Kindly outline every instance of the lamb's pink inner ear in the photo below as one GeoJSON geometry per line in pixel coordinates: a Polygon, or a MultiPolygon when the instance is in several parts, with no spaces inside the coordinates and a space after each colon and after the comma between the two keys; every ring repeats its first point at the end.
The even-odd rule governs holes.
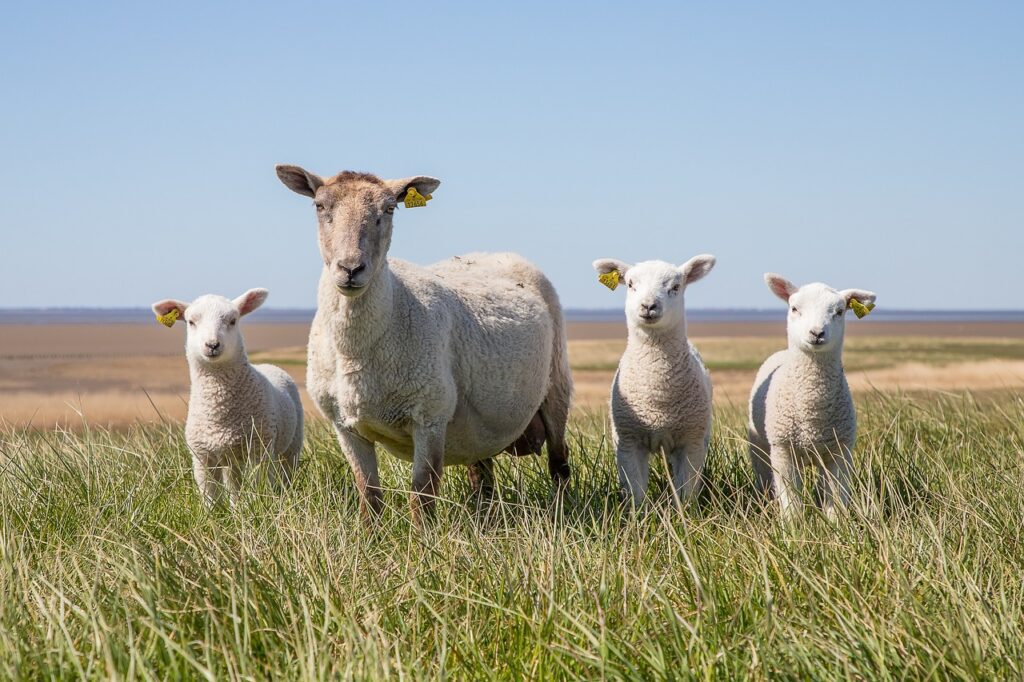
{"type": "Polygon", "coordinates": [[[235,302],[241,316],[247,315],[259,307],[266,299],[268,292],[264,289],[255,289],[247,292],[240,297],[235,302]]]}

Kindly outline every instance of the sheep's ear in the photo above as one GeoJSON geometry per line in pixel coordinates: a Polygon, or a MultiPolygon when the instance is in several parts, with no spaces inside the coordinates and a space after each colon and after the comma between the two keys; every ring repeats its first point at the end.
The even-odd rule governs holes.
{"type": "Polygon", "coordinates": [[[163,323],[171,327],[176,319],[183,319],[185,312],[189,305],[189,303],[173,299],[165,299],[152,304],[151,309],[158,318],[169,319],[171,324],[163,323]],[[165,317],[173,311],[177,311],[177,316],[170,318],[165,317]]]}
{"type": "Polygon", "coordinates": [[[624,278],[627,271],[633,266],[623,261],[615,259],[599,259],[592,262],[593,267],[599,275],[605,275],[614,271],[618,272],[619,278],[624,278]]]}
{"type": "Polygon", "coordinates": [[[251,289],[234,300],[233,302],[240,315],[244,316],[260,307],[265,301],[269,293],[267,289],[260,288],[251,289]]]}
{"type": "Polygon", "coordinates": [[[857,289],[847,289],[839,292],[846,302],[848,308],[851,300],[855,300],[863,305],[874,304],[876,300],[876,294],[873,292],[857,289]]]}
{"type": "Polygon", "coordinates": [[[314,174],[308,172],[299,166],[279,164],[275,168],[277,175],[284,185],[295,192],[310,197],[314,197],[316,192],[324,183],[322,178],[314,174]]]}
{"type": "Polygon", "coordinates": [[[427,176],[414,176],[406,178],[393,180],[384,180],[385,184],[395,195],[397,202],[403,202],[410,187],[414,188],[420,195],[426,197],[436,191],[441,183],[438,179],[427,176]]]}
{"type": "Polygon", "coordinates": [[[771,291],[778,297],[784,301],[788,302],[789,298],[798,291],[798,287],[788,280],[778,274],[772,273],[765,273],[764,278],[766,283],[771,291]]]}
{"type": "Polygon", "coordinates": [[[682,274],[684,280],[687,285],[697,281],[703,278],[712,270],[716,263],[716,259],[713,255],[703,254],[692,258],[680,266],[679,270],[682,274]]]}

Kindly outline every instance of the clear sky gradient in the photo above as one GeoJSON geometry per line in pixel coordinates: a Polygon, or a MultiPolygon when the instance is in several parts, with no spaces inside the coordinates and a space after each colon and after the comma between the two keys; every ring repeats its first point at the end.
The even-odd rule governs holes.
{"type": "Polygon", "coordinates": [[[268,286],[275,307],[313,307],[319,267],[313,206],[278,183],[273,164],[291,162],[324,174],[355,168],[393,177],[427,173],[443,180],[429,207],[398,212],[391,255],[422,263],[473,250],[515,250],[535,261],[552,277],[567,307],[619,307],[623,294],[601,288],[589,264],[597,257],[682,261],[702,251],[719,256],[717,270],[687,293],[695,307],[771,307],[777,304],[760,279],[766,269],[797,280],[873,289],[889,308],[1022,308],[1024,297],[1024,2],[891,2],[439,3],[74,3],[6,3],[0,29],[0,306],[139,306],[164,297],[191,298],[207,291],[235,295],[252,286],[268,286]]]}

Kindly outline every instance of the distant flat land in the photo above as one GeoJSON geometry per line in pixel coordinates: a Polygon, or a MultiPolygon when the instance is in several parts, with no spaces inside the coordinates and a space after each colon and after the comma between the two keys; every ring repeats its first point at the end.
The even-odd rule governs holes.
{"type": "MultiPolygon", "coordinates": [[[[183,352],[184,328],[134,323],[81,323],[0,324],[0,419],[10,425],[48,428],[60,423],[74,427],[85,423],[120,427],[138,421],[179,420],[185,417],[189,378],[183,352]]],[[[847,322],[846,364],[853,390],[912,391],[996,390],[1024,388],[1024,321],[852,319],[847,322]]],[[[717,403],[744,404],[757,366],[767,355],[785,346],[784,318],[773,320],[735,321],[708,320],[690,322],[689,332],[712,372],[717,403]]],[[[570,354],[576,385],[576,406],[584,410],[603,409],[613,373],[625,342],[626,330],[622,321],[569,321],[570,354]]],[[[279,363],[304,387],[307,322],[258,322],[255,318],[242,328],[252,360],[279,363]]]]}

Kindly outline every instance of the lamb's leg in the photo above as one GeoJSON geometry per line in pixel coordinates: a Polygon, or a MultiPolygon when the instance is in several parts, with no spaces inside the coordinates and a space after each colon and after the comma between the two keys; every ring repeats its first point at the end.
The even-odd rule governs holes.
{"type": "Polygon", "coordinates": [[[800,471],[794,454],[790,449],[774,444],[770,449],[770,461],[772,470],[773,488],[783,518],[788,519],[793,517],[799,512],[801,504],[800,493],[801,484],[800,477],[800,471]]]}
{"type": "Polygon", "coordinates": [[[239,500],[242,480],[242,466],[240,462],[231,462],[224,465],[221,470],[230,505],[233,508],[237,505],[239,500]]]}
{"type": "Polygon", "coordinates": [[[668,457],[671,473],[673,487],[680,503],[685,503],[691,500],[699,490],[702,482],[702,473],[706,460],[708,445],[707,439],[702,438],[668,452],[668,457]]]}
{"type": "Polygon", "coordinates": [[[620,439],[616,448],[616,458],[620,485],[623,491],[630,496],[634,506],[640,506],[645,500],[649,476],[649,452],[646,448],[625,439],[620,439]]]}
{"type": "Polygon", "coordinates": [[[766,495],[771,491],[773,478],[770,457],[770,447],[767,442],[751,429],[748,433],[749,453],[755,476],[755,488],[762,496],[766,495]]]}
{"type": "Polygon", "coordinates": [[[212,470],[208,465],[206,461],[197,455],[192,456],[194,478],[197,484],[203,502],[207,509],[214,507],[219,501],[223,491],[223,487],[218,479],[218,474],[216,470],[212,470]]]}
{"type": "Polygon", "coordinates": [[[428,515],[432,514],[434,502],[439,491],[442,476],[445,434],[445,425],[430,424],[416,427],[413,434],[414,444],[412,486],[410,501],[414,522],[422,523],[428,515]]]}
{"type": "Polygon", "coordinates": [[[468,472],[470,483],[475,494],[482,499],[488,499],[494,496],[494,458],[488,458],[474,463],[468,466],[468,472]]]}
{"type": "Polygon", "coordinates": [[[364,518],[368,519],[381,511],[382,505],[382,492],[380,486],[377,457],[374,444],[350,430],[335,426],[341,448],[347,459],[353,472],[360,497],[361,512],[364,518]]]}
{"type": "Polygon", "coordinates": [[[836,452],[819,467],[818,495],[824,512],[829,519],[835,519],[838,514],[838,508],[844,508],[848,505],[850,497],[850,472],[852,463],[849,451],[844,447],[841,452],[836,452]]]}
{"type": "Polygon", "coordinates": [[[283,476],[283,481],[285,485],[290,485],[294,473],[298,466],[301,452],[304,440],[304,416],[300,403],[297,410],[297,422],[295,432],[291,442],[284,452],[282,460],[283,476]]]}

